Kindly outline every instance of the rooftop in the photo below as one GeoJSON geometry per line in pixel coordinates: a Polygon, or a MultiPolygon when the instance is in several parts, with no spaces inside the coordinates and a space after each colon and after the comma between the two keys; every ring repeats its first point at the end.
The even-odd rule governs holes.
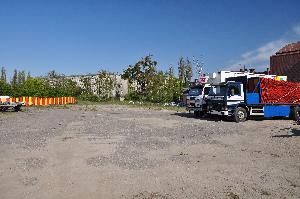
{"type": "Polygon", "coordinates": [[[288,53],[299,51],[300,53],[300,41],[297,41],[299,42],[289,44],[285,46],[277,52],[276,51],[276,55],[288,53]]]}

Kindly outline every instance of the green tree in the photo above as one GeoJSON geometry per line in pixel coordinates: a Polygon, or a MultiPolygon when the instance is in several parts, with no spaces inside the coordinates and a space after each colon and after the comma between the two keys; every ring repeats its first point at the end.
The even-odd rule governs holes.
{"type": "Polygon", "coordinates": [[[11,82],[11,85],[14,90],[17,86],[18,82],[18,72],[15,68],[14,70],[13,75],[11,82]]]}
{"type": "Polygon", "coordinates": [[[57,73],[56,71],[52,70],[47,75],[47,76],[46,80],[49,87],[48,95],[51,97],[71,96],[78,96],[81,94],[81,90],[79,86],[77,86],[76,82],[68,78],[63,74],[57,73]]]}
{"type": "Polygon", "coordinates": [[[191,82],[193,74],[192,68],[192,64],[190,60],[187,57],[186,60],[182,57],[179,58],[178,66],[179,80],[182,82],[184,86],[189,86],[187,85],[191,82]]]}
{"type": "Polygon", "coordinates": [[[91,77],[81,77],[80,82],[81,80],[82,86],[82,91],[85,93],[93,93],[92,90],[92,88],[91,77]]]}
{"type": "Polygon", "coordinates": [[[4,67],[2,67],[1,70],[1,75],[0,80],[6,83],[7,82],[6,71],[4,67]]]}
{"type": "Polygon", "coordinates": [[[2,80],[0,80],[0,95],[3,96],[10,96],[12,93],[11,94],[12,90],[10,84],[9,84],[6,82],[2,80]]]}
{"type": "Polygon", "coordinates": [[[29,79],[28,77],[24,83],[23,88],[23,92],[22,92],[24,96],[42,97],[48,97],[49,95],[50,86],[49,85],[44,79],[38,78],[34,78],[30,77],[29,79]]]}
{"type": "Polygon", "coordinates": [[[11,96],[14,97],[18,97],[22,95],[21,90],[21,86],[22,85],[18,84],[18,71],[15,69],[13,73],[13,76],[11,82],[11,96]]]}
{"type": "Polygon", "coordinates": [[[186,71],[185,69],[186,82],[184,83],[189,84],[192,80],[193,72],[192,68],[192,64],[190,60],[187,58],[186,59],[186,71]]]}
{"type": "Polygon", "coordinates": [[[179,58],[178,67],[178,73],[179,79],[181,82],[185,82],[186,66],[185,68],[186,64],[185,61],[183,57],[181,57],[179,58]]]}
{"type": "Polygon", "coordinates": [[[115,83],[108,72],[104,70],[100,71],[96,78],[95,83],[96,92],[100,100],[106,100],[110,98],[111,96],[112,91],[115,85],[115,83]]]}
{"type": "Polygon", "coordinates": [[[17,85],[19,85],[19,86],[23,84],[25,82],[26,78],[26,76],[25,71],[19,71],[17,74],[17,85]]]}
{"type": "Polygon", "coordinates": [[[152,87],[152,86],[154,79],[153,79],[157,73],[156,69],[157,63],[158,62],[152,59],[152,55],[149,55],[143,58],[134,65],[130,65],[126,70],[125,68],[122,78],[128,79],[130,84],[129,92],[132,97],[139,100],[146,100],[145,97],[149,91],[149,88],[152,87]]]}

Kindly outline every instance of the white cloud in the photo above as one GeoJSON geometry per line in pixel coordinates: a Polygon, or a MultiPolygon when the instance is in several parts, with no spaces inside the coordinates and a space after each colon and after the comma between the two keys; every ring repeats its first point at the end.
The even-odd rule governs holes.
{"type": "Polygon", "coordinates": [[[269,67],[269,62],[270,56],[276,53],[276,52],[287,44],[291,42],[289,38],[299,38],[300,34],[300,24],[299,24],[295,26],[294,26],[290,32],[290,34],[287,34],[281,38],[277,40],[271,41],[265,44],[264,44],[256,49],[246,52],[241,55],[239,59],[232,61],[229,67],[226,67],[226,70],[237,70],[244,66],[244,65],[248,68],[254,68],[258,70],[266,70],[267,67],[269,67]]]}
{"type": "Polygon", "coordinates": [[[300,24],[299,24],[293,27],[293,29],[294,33],[299,36],[300,36],[300,24]]]}

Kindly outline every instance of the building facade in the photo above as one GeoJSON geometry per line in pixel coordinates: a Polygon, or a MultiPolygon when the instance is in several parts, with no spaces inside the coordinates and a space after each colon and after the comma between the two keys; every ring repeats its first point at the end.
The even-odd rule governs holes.
{"type": "MultiPolygon", "coordinates": [[[[114,82],[114,87],[111,93],[111,96],[114,97],[124,97],[127,93],[128,95],[128,80],[124,79],[122,79],[121,75],[110,75],[110,77],[114,82]]],[[[97,91],[96,84],[95,84],[98,77],[98,74],[89,74],[87,75],[76,75],[66,76],[66,78],[70,79],[75,82],[76,82],[77,86],[84,88],[84,83],[83,79],[90,81],[91,89],[94,94],[98,94],[95,92],[97,91]]]]}
{"type": "Polygon", "coordinates": [[[299,42],[289,44],[284,47],[270,57],[270,68],[271,74],[273,74],[283,76],[287,76],[287,80],[293,82],[300,82],[300,41],[297,41],[299,42]]]}

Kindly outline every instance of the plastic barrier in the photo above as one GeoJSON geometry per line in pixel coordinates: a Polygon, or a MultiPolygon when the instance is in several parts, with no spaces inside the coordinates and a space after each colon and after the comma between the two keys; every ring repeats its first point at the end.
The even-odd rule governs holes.
{"type": "Polygon", "coordinates": [[[20,102],[24,103],[25,106],[39,106],[56,105],[74,104],[77,102],[75,97],[47,97],[43,98],[37,97],[13,97],[7,98],[0,98],[0,102],[20,102]]]}

